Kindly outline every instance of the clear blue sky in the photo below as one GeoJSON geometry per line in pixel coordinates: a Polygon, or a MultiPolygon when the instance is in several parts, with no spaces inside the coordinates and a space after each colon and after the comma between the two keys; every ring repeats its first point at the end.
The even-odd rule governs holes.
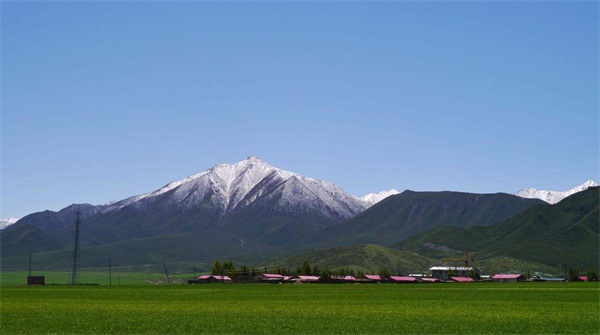
{"type": "Polygon", "coordinates": [[[357,196],[384,189],[449,190],[486,193],[515,192],[524,186],[564,191],[589,179],[599,180],[598,61],[598,2],[291,2],[153,2],[58,2],[2,2],[2,217],[21,216],[46,209],[57,210],[73,203],[100,204],[153,190],[220,163],[234,163],[254,154],[277,167],[333,182],[357,196]]]}

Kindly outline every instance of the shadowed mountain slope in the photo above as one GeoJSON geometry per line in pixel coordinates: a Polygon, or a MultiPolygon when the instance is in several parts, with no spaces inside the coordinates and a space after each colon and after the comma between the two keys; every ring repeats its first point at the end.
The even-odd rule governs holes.
{"type": "Polygon", "coordinates": [[[398,244],[397,247],[402,250],[415,252],[432,257],[439,256],[445,250],[469,251],[478,254],[477,258],[507,257],[555,266],[566,263],[569,267],[598,268],[600,259],[599,227],[600,223],[599,202],[599,187],[593,187],[582,192],[574,194],[554,205],[541,205],[535,206],[514,217],[492,226],[463,228],[455,227],[441,227],[413,237],[398,244]]]}
{"type": "Polygon", "coordinates": [[[385,199],[341,225],[336,225],[325,229],[318,234],[316,240],[331,245],[347,245],[363,243],[372,243],[388,245],[398,242],[420,233],[439,227],[451,226],[455,227],[488,226],[507,219],[534,205],[545,204],[541,200],[533,199],[526,199],[504,193],[490,194],[476,194],[456,192],[421,192],[405,191],[400,194],[391,196],[385,199]]]}

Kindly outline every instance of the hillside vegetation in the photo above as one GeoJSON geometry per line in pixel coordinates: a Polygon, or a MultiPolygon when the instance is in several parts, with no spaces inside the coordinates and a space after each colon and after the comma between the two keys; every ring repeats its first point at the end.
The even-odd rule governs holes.
{"type": "Polygon", "coordinates": [[[599,188],[595,187],[571,196],[554,205],[535,206],[512,218],[492,226],[463,228],[455,227],[443,227],[429,231],[399,243],[396,247],[401,250],[414,252],[431,257],[440,257],[449,250],[460,251],[469,251],[476,254],[480,262],[496,258],[503,257],[555,267],[566,264],[570,267],[578,267],[584,269],[598,267],[600,250],[599,243],[599,188]]]}
{"type": "Polygon", "coordinates": [[[415,272],[420,273],[428,268],[430,263],[434,260],[430,258],[419,256],[414,253],[405,251],[387,248],[379,245],[368,244],[370,245],[349,246],[316,250],[299,254],[289,257],[277,259],[264,264],[268,268],[286,268],[290,266],[294,268],[300,265],[305,260],[312,264],[324,269],[348,268],[365,273],[377,273],[380,269],[385,268],[395,274],[400,273],[406,274],[415,272]]]}
{"type": "Polygon", "coordinates": [[[439,227],[464,227],[493,225],[520,213],[531,206],[546,204],[542,201],[535,199],[526,199],[503,193],[491,194],[478,194],[455,192],[421,192],[405,191],[400,194],[388,197],[345,223],[325,228],[317,235],[316,240],[321,241],[323,246],[347,245],[371,243],[386,245],[391,245],[415,235],[439,227]]]}

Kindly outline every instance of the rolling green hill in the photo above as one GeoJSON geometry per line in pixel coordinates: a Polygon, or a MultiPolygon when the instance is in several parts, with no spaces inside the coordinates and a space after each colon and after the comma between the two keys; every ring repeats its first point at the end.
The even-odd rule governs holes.
{"type": "Polygon", "coordinates": [[[405,191],[400,194],[388,197],[345,223],[329,227],[321,231],[315,239],[322,242],[321,246],[344,245],[371,243],[390,245],[398,242],[420,233],[439,227],[451,226],[455,227],[488,226],[507,219],[519,213],[532,206],[546,204],[540,200],[534,199],[526,199],[504,193],[490,194],[476,194],[456,192],[421,192],[405,191]]]}
{"type": "MultiPolygon", "coordinates": [[[[259,268],[265,267],[269,269],[286,268],[296,269],[306,260],[312,265],[317,265],[322,269],[329,269],[350,268],[367,273],[377,273],[379,269],[385,268],[394,274],[425,273],[431,266],[463,266],[464,253],[459,251],[439,252],[432,252],[422,253],[418,251],[393,249],[378,245],[368,244],[369,245],[347,246],[315,250],[298,254],[288,257],[281,258],[262,264],[259,268]]],[[[479,253],[472,253],[475,259],[472,265],[482,270],[482,274],[491,274],[515,271],[526,273],[541,272],[559,275],[563,270],[563,266],[550,265],[538,262],[528,261],[507,257],[489,257],[479,259],[479,253]]]]}
{"type": "Polygon", "coordinates": [[[429,258],[421,256],[411,252],[387,248],[379,245],[370,244],[366,245],[350,246],[315,250],[298,254],[293,256],[277,259],[263,264],[268,268],[286,268],[290,266],[293,268],[299,267],[305,259],[312,265],[316,264],[322,269],[350,268],[368,273],[375,272],[382,268],[386,268],[392,272],[406,274],[415,272],[419,273],[427,269],[433,260],[429,258]]]}
{"type": "Polygon", "coordinates": [[[10,234],[11,238],[2,240],[2,255],[15,255],[19,254],[24,255],[33,252],[61,249],[65,247],[67,242],[63,238],[62,240],[51,236],[43,231],[33,226],[24,225],[22,226],[16,226],[10,234]]]}
{"type": "Polygon", "coordinates": [[[441,257],[449,251],[467,251],[475,253],[480,262],[503,257],[555,267],[566,263],[568,267],[598,268],[600,255],[599,230],[599,188],[595,187],[573,195],[554,205],[545,205],[535,206],[514,217],[492,226],[463,228],[455,227],[443,227],[429,231],[399,243],[396,247],[401,250],[414,252],[431,257],[441,257]]]}
{"type": "MultiPolygon", "coordinates": [[[[125,240],[107,244],[91,246],[87,244],[82,244],[80,255],[82,268],[90,268],[106,266],[108,258],[112,258],[113,265],[120,266],[127,266],[133,269],[155,269],[152,271],[161,271],[162,263],[177,264],[176,269],[190,268],[195,265],[201,270],[210,270],[210,266],[214,260],[219,259],[233,260],[238,264],[255,264],[270,258],[287,255],[281,250],[250,241],[242,243],[240,239],[218,230],[210,231],[195,231],[125,240]]],[[[37,249],[33,254],[37,269],[44,270],[67,270],[72,258],[72,251],[69,247],[64,249],[46,251],[37,249]]],[[[2,270],[8,270],[26,269],[28,260],[27,253],[23,252],[12,255],[2,255],[2,270]]]]}

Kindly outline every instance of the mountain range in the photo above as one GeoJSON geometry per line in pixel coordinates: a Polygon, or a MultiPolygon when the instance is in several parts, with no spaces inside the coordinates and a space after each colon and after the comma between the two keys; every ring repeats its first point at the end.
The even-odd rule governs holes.
{"type": "Polygon", "coordinates": [[[527,199],[504,193],[488,194],[478,194],[458,192],[418,192],[406,190],[400,194],[391,196],[383,200],[342,224],[328,227],[319,232],[315,239],[327,245],[379,244],[390,245],[398,242],[420,233],[439,227],[450,226],[460,227],[483,226],[492,225],[507,219],[519,213],[532,206],[546,203],[536,199],[527,199]]]}
{"type": "Polygon", "coordinates": [[[395,264],[404,264],[408,254],[384,251],[400,242],[440,228],[494,226],[533,208],[549,206],[546,202],[503,193],[491,194],[475,194],[455,192],[421,192],[392,190],[367,195],[362,198],[355,197],[334,184],[276,168],[255,157],[231,165],[221,164],[208,170],[168,184],[154,191],[101,205],[73,204],[57,212],[47,211],[29,214],[1,231],[2,269],[18,269],[23,267],[27,253],[32,252],[42,266],[50,269],[65,268],[69,263],[74,233],[75,212],[81,213],[80,244],[82,248],[82,266],[101,267],[111,255],[122,265],[140,269],[168,262],[188,266],[192,264],[207,268],[216,259],[230,259],[240,263],[253,264],[318,249],[345,246],[352,250],[376,250],[392,258],[401,257],[395,264]],[[364,244],[373,245],[366,249],[356,247],[364,244]]]}
{"type": "Polygon", "coordinates": [[[264,266],[270,268],[286,268],[288,264],[300,264],[304,259],[323,268],[339,267],[375,273],[382,268],[386,268],[393,273],[403,274],[420,273],[432,266],[463,266],[466,252],[472,266],[482,269],[484,274],[490,274],[506,272],[517,272],[530,275],[538,271],[562,276],[565,265],[569,268],[579,268],[584,272],[589,268],[597,268],[600,263],[599,236],[599,215],[600,189],[596,187],[570,196],[555,205],[540,203],[496,224],[478,227],[462,227],[447,225],[429,230],[390,246],[385,246],[374,244],[357,244],[313,250],[265,262],[264,266]]]}
{"type": "Polygon", "coordinates": [[[229,165],[221,164],[203,172],[169,184],[155,191],[102,205],[73,204],[57,212],[47,211],[27,215],[2,232],[2,248],[3,266],[10,263],[8,258],[30,252],[57,252],[69,249],[72,243],[75,212],[79,210],[83,224],[80,231],[81,245],[101,253],[120,248],[136,248],[131,262],[154,262],[166,259],[192,260],[197,259],[208,260],[218,257],[229,257],[241,259],[262,259],[271,255],[279,255],[302,247],[300,242],[327,226],[339,223],[354,216],[369,207],[369,203],[351,195],[333,183],[303,176],[275,168],[254,156],[243,161],[229,165]],[[164,249],[164,245],[169,245],[168,251],[164,249]],[[177,241],[171,245],[166,241],[177,241]]]}
{"type": "Polygon", "coordinates": [[[377,192],[379,193],[370,193],[360,198],[362,200],[366,202],[371,206],[390,196],[395,195],[401,193],[395,189],[390,189],[392,190],[377,192]]]}
{"type": "Polygon", "coordinates": [[[594,180],[589,180],[576,187],[566,191],[556,191],[540,190],[533,188],[529,188],[523,189],[514,194],[520,197],[534,199],[539,199],[551,204],[555,204],[559,202],[563,199],[569,196],[582,191],[586,190],[590,187],[595,187],[599,186],[594,180]]]}
{"type": "Polygon", "coordinates": [[[441,227],[423,233],[401,242],[394,247],[398,249],[416,253],[422,256],[438,258],[454,253],[461,254],[466,251],[471,252],[480,263],[499,258],[514,259],[557,267],[565,264],[570,267],[578,267],[582,269],[597,268],[600,263],[600,219],[600,187],[590,187],[584,191],[576,193],[553,205],[540,205],[534,206],[498,224],[485,227],[441,227]]]}

